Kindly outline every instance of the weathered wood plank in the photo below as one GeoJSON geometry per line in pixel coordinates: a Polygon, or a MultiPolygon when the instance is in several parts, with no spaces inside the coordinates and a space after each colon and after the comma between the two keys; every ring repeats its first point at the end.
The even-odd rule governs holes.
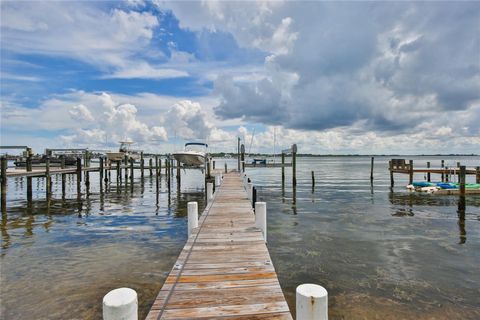
{"type": "Polygon", "coordinates": [[[194,229],[151,308],[147,319],[269,319],[292,319],[267,248],[260,230],[254,227],[255,218],[250,201],[246,196],[240,176],[236,174],[226,174],[221,187],[217,189],[213,203],[209,205],[199,220],[199,228],[194,229]]]}

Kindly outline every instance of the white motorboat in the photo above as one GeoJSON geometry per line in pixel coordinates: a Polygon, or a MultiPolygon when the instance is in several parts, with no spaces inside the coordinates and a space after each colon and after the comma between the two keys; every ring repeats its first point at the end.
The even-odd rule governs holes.
{"type": "Polygon", "coordinates": [[[126,155],[129,159],[132,158],[135,160],[139,160],[140,158],[140,153],[137,151],[131,150],[130,147],[134,142],[130,141],[121,141],[120,144],[119,151],[117,152],[106,152],[107,158],[110,162],[121,161],[123,161],[126,155]]]}
{"type": "Polygon", "coordinates": [[[204,165],[207,154],[208,145],[204,143],[193,142],[185,143],[185,150],[183,151],[173,153],[173,157],[180,162],[186,166],[197,167],[204,165]]]}

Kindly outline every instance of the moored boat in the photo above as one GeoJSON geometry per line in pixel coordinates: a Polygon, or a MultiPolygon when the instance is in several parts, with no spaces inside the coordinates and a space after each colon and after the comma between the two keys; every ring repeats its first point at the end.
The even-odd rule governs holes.
{"type": "Polygon", "coordinates": [[[185,143],[185,147],[184,151],[177,152],[173,153],[173,157],[180,162],[186,166],[195,167],[199,167],[204,165],[207,154],[208,145],[204,143],[194,142],[185,143]],[[197,149],[200,147],[200,150],[197,149]]]}

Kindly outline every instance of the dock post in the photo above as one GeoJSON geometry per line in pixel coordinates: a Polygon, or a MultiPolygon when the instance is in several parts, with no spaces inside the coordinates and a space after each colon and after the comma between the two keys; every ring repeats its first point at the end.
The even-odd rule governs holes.
{"type": "Polygon", "coordinates": [[[1,212],[4,213],[6,212],[6,207],[7,187],[7,170],[8,162],[6,157],[2,157],[1,160],[1,212]]]}
{"type": "Polygon", "coordinates": [[[247,195],[248,199],[252,200],[253,192],[253,183],[249,182],[247,184],[247,195]]]}
{"type": "Polygon", "coordinates": [[[168,180],[168,170],[169,172],[168,167],[168,159],[165,159],[165,174],[168,180]]]}
{"type": "Polygon", "coordinates": [[[130,179],[133,183],[134,175],[134,159],[132,158],[129,159],[130,163],[130,179]]]}
{"type": "Polygon", "coordinates": [[[81,194],[81,189],[82,173],[81,158],[79,157],[77,157],[77,196],[80,196],[81,194]]]}
{"type": "MultiPolygon", "coordinates": [[[[32,171],[32,152],[31,148],[27,148],[26,168],[27,173],[32,171]]],[[[30,203],[31,203],[32,199],[32,177],[27,177],[27,202],[30,203]]]]}
{"type": "Polygon", "coordinates": [[[214,160],[212,160],[213,170],[215,170],[216,161],[214,160]]]}
{"type": "Polygon", "coordinates": [[[187,206],[188,218],[188,237],[190,237],[193,229],[198,227],[198,203],[196,202],[188,202],[187,206]]]}
{"type": "Polygon", "coordinates": [[[240,172],[241,166],[240,149],[240,137],[237,137],[237,156],[238,168],[238,172],[240,172]]]}
{"type": "Polygon", "coordinates": [[[281,170],[282,186],[283,187],[285,183],[285,166],[284,168],[285,162],[285,155],[282,151],[281,160],[282,166],[281,170]]]}
{"type": "Polygon", "coordinates": [[[315,186],[315,176],[314,171],[311,171],[312,187],[312,191],[314,190],[315,186]]]}
{"type": "Polygon", "coordinates": [[[121,181],[121,161],[116,161],[116,165],[117,177],[117,184],[120,179],[121,181]]]}
{"type": "Polygon", "coordinates": [[[140,163],[141,177],[143,180],[144,176],[144,157],[143,150],[140,155],[140,163]]]}
{"type": "Polygon", "coordinates": [[[245,146],[243,143],[240,148],[241,150],[241,160],[242,172],[245,172],[245,146]]]}
{"type": "Polygon", "coordinates": [[[152,176],[153,172],[152,173],[153,160],[151,157],[149,160],[149,175],[152,176]]]}
{"type": "Polygon", "coordinates": [[[209,182],[207,184],[207,203],[210,203],[213,199],[213,183],[209,182]]]}
{"type": "Polygon", "coordinates": [[[449,182],[449,170],[448,166],[444,168],[446,169],[445,177],[445,182],[449,182]]]}
{"type": "Polygon", "coordinates": [[[445,176],[443,171],[444,165],[444,160],[441,160],[441,166],[442,170],[441,177],[441,181],[444,182],[445,180],[445,176]]]}
{"type": "Polygon", "coordinates": [[[389,162],[390,179],[391,184],[391,188],[395,187],[394,186],[394,180],[393,167],[393,163],[391,159],[389,162]]]}
{"type": "Polygon", "coordinates": [[[252,189],[252,208],[255,208],[255,204],[257,201],[256,202],[257,198],[257,191],[255,185],[252,189]]]}
{"type": "Polygon", "coordinates": [[[460,166],[459,175],[459,185],[460,195],[463,196],[465,195],[465,191],[466,175],[466,166],[460,166]]]}
{"type": "Polygon", "coordinates": [[[373,184],[374,176],[373,178],[374,162],[374,157],[371,157],[371,169],[370,180],[371,184],[373,184]]]}
{"type": "Polygon", "coordinates": [[[292,146],[292,180],[293,188],[296,188],[297,183],[296,176],[296,160],[297,146],[298,145],[294,144],[292,146]]]}
{"type": "Polygon", "coordinates": [[[255,202],[255,227],[261,229],[264,239],[265,243],[267,243],[267,217],[266,202],[255,202]]]}
{"type": "Polygon", "coordinates": [[[115,320],[119,319],[126,320],[138,320],[138,300],[136,291],[132,289],[128,288],[120,288],[111,291],[104,296],[103,301],[103,320],[115,320]]]}
{"type": "Polygon", "coordinates": [[[227,164],[226,161],[224,165],[225,169],[225,173],[228,173],[227,168],[227,164]]]}
{"type": "Polygon", "coordinates": [[[176,174],[177,188],[180,188],[181,186],[181,177],[180,162],[178,159],[176,162],[176,174]]]}
{"type": "Polygon", "coordinates": [[[479,184],[480,184],[480,166],[477,166],[476,169],[476,183],[479,184]]]}
{"type": "Polygon", "coordinates": [[[125,182],[127,185],[128,175],[128,157],[126,154],[124,157],[125,173],[125,182]]]}
{"type": "Polygon", "coordinates": [[[85,170],[85,182],[87,196],[89,193],[89,188],[90,184],[89,173],[88,168],[85,168],[86,172],[85,170]]]}
{"type": "MultiPolygon", "coordinates": [[[[66,197],[65,196],[66,190],[66,175],[67,174],[63,173],[61,175],[61,180],[62,198],[66,197]]],[[[65,156],[63,155],[60,156],[61,162],[61,169],[65,169],[65,156]]]]}
{"type": "Polygon", "coordinates": [[[313,284],[301,284],[296,289],[296,319],[307,320],[328,320],[328,293],[326,289],[321,286],[313,284]]]}
{"type": "Polygon", "coordinates": [[[413,182],[413,160],[409,160],[409,184],[412,184],[413,182]]]}
{"type": "MultiPolygon", "coordinates": [[[[158,155],[155,155],[155,170],[156,188],[156,193],[158,198],[159,188],[159,182],[161,171],[159,169],[159,160],[158,155]]],[[[161,165],[161,161],[160,159],[160,163],[161,165]]]]}
{"type": "MultiPolygon", "coordinates": [[[[427,172],[427,182],[431,182],[431,173],[429,172],[427,172]]],[[[427,162],[427,167],[429,170],[431,166],[430,162],[427,162]]]]}
{"type": "Polygon", "coordinates": [[[100,157],[99,160],[99,178],[100,190],[102,193],[103,189],[103,178],[104,172],[103,167],[104,169],[104,164],[103,157],[100,157]]]}
{"type": "Polygon", "coordinates": [[[50,158],[48,155],[46,158],[46,169],[45,173],[46,187],[46,197],[49,198],[51,193],[51,185],[50,166],[50,158]]]}
{"type": "Polygon", "coordinates": [[[206,163],[207,167],[207,179],[211,179],[211,160],[209,159],[208,158],[206,163]]]}

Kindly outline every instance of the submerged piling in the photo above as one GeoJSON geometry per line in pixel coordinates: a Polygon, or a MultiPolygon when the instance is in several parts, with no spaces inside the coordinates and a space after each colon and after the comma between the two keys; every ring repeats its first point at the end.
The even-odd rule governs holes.
{"type": "Polygon", "coordinates": [[[371,184],[373,184],[374,176],[373,178],[374,162],[374,157],[371,157],[371,165],[370,180],[371,184]]]}
{"type": "Polygon", "coordinates": [[[0,161],[1,161],[1,209],[2,213],[6,213],[6,207],[7,187],[7,170],[8,162],[6,157],[2,157],[0,161]]]}

